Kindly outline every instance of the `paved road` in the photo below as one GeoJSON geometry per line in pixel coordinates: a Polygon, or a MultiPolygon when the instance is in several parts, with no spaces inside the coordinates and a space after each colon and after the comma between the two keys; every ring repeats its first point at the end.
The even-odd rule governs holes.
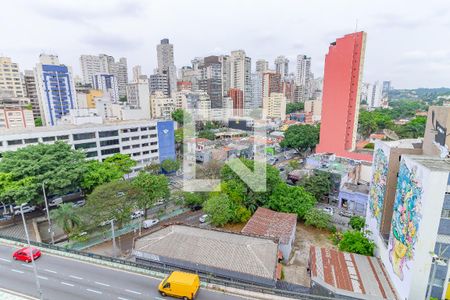
{"type": "MultiPolygon", "coordinates": [[[[150,277],[104,267],[43,253],[42,257],[38,259],[36,263],[44,297],[44,299],[67,300],[92,299],[118,300],[149,299],[163,300],[157,291],[158,280],[150,277]]],[[[38,295],[33,274],[32,265],[12,260],[12,254],[17,248],[7,245],[0,244],[0,287],[27,295],[37,297],[38,295]]],[[[197,300],[220,300],[225,299],[238,300],[243,298],[203,289],[199,293],[197,300]]]]}

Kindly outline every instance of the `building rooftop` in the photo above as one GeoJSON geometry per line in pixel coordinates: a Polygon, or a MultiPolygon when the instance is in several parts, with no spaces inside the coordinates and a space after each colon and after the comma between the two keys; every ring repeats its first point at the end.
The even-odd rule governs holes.
{"type": "Polygon", "coordinates": [[[185,261],[195,264],[252,275],[274,280],[276,275],[276,270],[278,250],[278,245],[273,240],[265,238],[260,238],[237,234],[178,225],[171,225],[135,241],[134,253],[139,252],[146,254],[155,255],[181,261],[185,261]]]}
{"type": "Polygon", "coordinates": [[[439,157],[435,157],[419,155],[405,155],[405,156],[410,158],[424,166],[429,169],[433,171],[437,171],[450,172],[450,158],[446,158],[444,159],[439,157]]]}
{"type": "Polygon", "coordinates": [[[265,208],[259,207],[257,210],[242,230],[241,232],[245,234],[255,235],[269,237],[278,239],[280,243],[288,243],[292,235],[293,230],[295,230],[297,222],[297,215],[292,213],[284,213],[278,212],[265,208]]]}
{"type": "Polygon", "coordinates": [[[310,252],[310,262],[311,278],[313,282],[339,295],[352,297],[360,299],[397,299],[395,291],[386,275],[387,274],[383,266],[377,258],[344,252],[341,252],[333,249],[319,248],[311,245],[310,252]]]}
{"type": "Polygon", "coordinates": [[[400,139],[402,140],[390,141],[383,141],[385,144],[392,148],[410,149],[414,149],[421,148],[422,146],[422,139],[400,139]]]}

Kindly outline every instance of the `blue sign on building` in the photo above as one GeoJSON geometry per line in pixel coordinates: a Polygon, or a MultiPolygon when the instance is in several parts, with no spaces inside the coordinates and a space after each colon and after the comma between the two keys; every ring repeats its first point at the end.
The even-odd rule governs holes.
{"type": "Polygon", "coordinates": [[[175,146],[174,125],[174,121],[157,121],[158,140],[159,152],[160,163],[167,159],[175,160],[176,158],[175,146]]]}

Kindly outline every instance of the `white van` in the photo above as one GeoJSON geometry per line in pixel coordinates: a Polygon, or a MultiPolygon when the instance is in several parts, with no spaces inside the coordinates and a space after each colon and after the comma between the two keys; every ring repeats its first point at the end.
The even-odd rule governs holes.
{"type": "Polygon", "coordinates": [[[159,223],[159,220],[157,219],[151,219],[143,221],[143,228],[146,229],[147,229],[154,226],[159,223]]]}

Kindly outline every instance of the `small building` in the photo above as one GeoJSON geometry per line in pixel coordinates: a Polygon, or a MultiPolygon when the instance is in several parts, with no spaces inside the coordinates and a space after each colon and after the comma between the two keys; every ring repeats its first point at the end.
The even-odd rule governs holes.
{"type": "Polygon", "coordinates": [[[289,258],[295,238],[297,221],[297,215],[292,213],[284,213],[278,212],[265,208],[259,207],[257,210],[241,231],[244,234],[254,235],[275,238],[278,242],[280,250],[283,256],[284,261],[287,262],[289,258]]]}
{"type": "Polygon", "coordinates": [[[340,298],[348,297],[352,299],[369,299],[373,300],[378,299],[398,299],[392,284],[386,274],[387,273],[380,261],[377,258],[356,254],[338,251],[334,249],[328,249],[311,246],[309,266],[311,275],[311,293],[317,295],[340,298]]]}
{"type": "Polygon", "coordinates": [[[338,199],[338,207],[345,210],[352,212],[356,215],[365,216],[368,200],[369,188],[369,184],[356,184],[346,182],[341,188],[339,192],[338,199]]]}
{"type": "Polygon", "coordinates": [[[207,274],[212,274],[218,277],[273,287],[277,284],[278,246],[274,240],[269,238],[248,236],[240,234],[205,229],[179,225],[171,225],[141,238],[135,240],[133,254],[138,262],[150,265],[155,264],[162,264],[172,267],[207,274]]]}

